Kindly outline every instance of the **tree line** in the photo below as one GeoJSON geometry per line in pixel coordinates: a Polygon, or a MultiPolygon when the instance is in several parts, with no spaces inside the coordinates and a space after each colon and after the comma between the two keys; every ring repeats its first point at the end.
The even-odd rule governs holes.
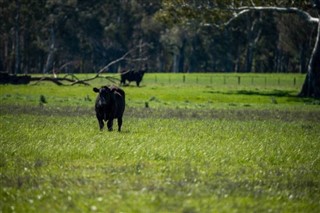
{"type": "MultiPolygon", "coordinates": [[[[151,0],[147,1],[137,0],[122,0],[118,1],[104,0],[81,1],[77,0],[17,0],[2,2],[1,21],[1,44],[0,70],[12,73],[51,73],[54,69],[58,72],[97,72],[108,63],[120,57],[131,49],[143,43],[150,44],[147,48],[135,52],[129,57],[133,59],[142,58],[146,60],[132,60],[128,59],[110,68],[110,72],[117,72],[119,65],[138,68],[144,63],[148,63],[149,70],[159,72],[302,72],[306,72],[316,34],[316,26],[305,21],[295,14],[278,15],[271,12],[265,13],[253,11],[239,18],[227,27],[220,27],[202,22],[213,17],[206,17],[201,20],[176,14],[166,15],[165,12],[178,13],[165,7],[166,1],[151,0]]],[[[184,13],[189,14],[187,9],[184,13]]],[[[217,22],[213,19],[211,23],[217,22]]]]}
{"type": "Polygon", "coordinates": [[[109,72],[117,72],[122,68],[138,69],[146,65],[152,72],[297,72],[304,73],[308,72],[318,36],[317,26],[319,9],[319,0],[292,1],[288,0],[278,1],[245,0],[241,1],[227,0],[202,0],[198,1],[186,0],[121,0],[117,1],[109,0],[15,0],[13,1],[1,1],[0,24],[1,33],[0,38],[0,71],[16,74],[31,73],[98,73],[107,66],[109,72]]]}

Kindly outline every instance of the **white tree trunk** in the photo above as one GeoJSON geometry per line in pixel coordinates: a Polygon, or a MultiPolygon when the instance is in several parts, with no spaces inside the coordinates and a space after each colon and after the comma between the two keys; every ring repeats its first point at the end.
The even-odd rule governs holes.
{"type": "Polygon", "coordinates": [[[47,58],[46,63],[44,67],[43,72],[45,74],[49,72],[50,68],[52,69],[54,53],[55,51],[55,36],[54,25],[52,25],[50,31],[50,45],[49,52],[47,58]]]}
{"type": "Polygon", "coordinates": [[[317,37],[311,57],[308,68],[308,72],[304,82],[303,86],[299,95],[303,97],[311,97],[320,98],[320,23],[319,21],[318,26],[317,37]]]}

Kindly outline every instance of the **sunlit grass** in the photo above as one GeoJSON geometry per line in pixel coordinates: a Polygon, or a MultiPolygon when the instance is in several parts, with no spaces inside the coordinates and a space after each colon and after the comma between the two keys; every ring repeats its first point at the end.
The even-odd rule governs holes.
{"type": "MultiPolygon", "coordinates": [[[[157,74],[147,73],[140,88],[136,87],[132,82],[131,86],[124,87],[127,96],[127,105],[134,107],[143,107],[147,105],[154,108],[183,108],[198,109],[245,108],[249,107],[257,109],[263,108],[270,109],[304,108],[309,109],[316,108],[319,103],[313,100],[297,98],[297,95],[302,84],[303,75],[275,75],[270,74],[258,75],[244,74],[240,75],[242,79],[250,79],[254,76],[258,79],[282,79],[283,82],[292,82],[279,85],[266,85],[262,82],[257,82],[252,85],[250,81],[239,85],[237,81],[238,75],[232,74],[228,75],[224,74],[157,74]],[[236,79],[225,84],[220,81],[226,76],[227,79],[236,79]],[[291,79],[300,79],[294,87],[291,79]],[[186,80],[184,84],[181,79],[184,75],[186,80]],[[172,79],[168,83],[166,79],[172,79]],[[214,79],[211,83],[209,79],[214,79]]],[[[76,85],[74,86],[57,86],[52,83],[47,82],[43,82],[36,85],[0,85],[0,101],[4,104],[32,105],[35,106],[39,105],[41,97],[45,97],[48,106],[84,106],[88,107],[93,106],[96,94],[92,92],[92,87],[104,85],[113,84],[105,79],[98,79],[93,81],[91,86],[76,85]]],[[[111,76],[119,77],[117,73],[111,76]]],[[[81,75],[80,77],[84,78],[88,75],[81,75]]],[[[271,80],[273,81],[278,82],[278,80],[271,80]]]]}
{"type": "Polygon", "coordinates": [[[1,205],[4,212],[14,209],[19,212],[32,211],[67,212],[90,211],[143,211],[177,212],[188,211],[202,212],[239,210],[243,211],[302,211],[317,212],[319,208],[319,146],[320,136],[318,132],[319,124],[304,122],[276,122],[272,119],[264,121],[253,121],[178,119],[164,119],[155,117],[145,118],[126,118],[122,133],[115,132],[99,131],[94,117],[47,116],[19,115],[6,114],[1,116],[1,205]]]}
{"type": "Polygon", "coordinates": [[[110,83],[100,79],[96,80],[91,86],[57,86],[48,82],[35,85],[0,85],[0,212],[320,212],[320,166],[319,101],[310,99],[300,99],[295,96],[299,90],[300,75],[266,75],[276,81],[271,85],[265,85],[264,81],[265,75],[258,75],[261,81],[251,79],[253,75],[241,75],[241,82],[239,86],[237,75],[229,75],[226,84],[222,74],[209,74],[186,75],[185,83],[181,80],[184,74],[147,74],[140,88],[132,85],[125,87],[127,103],[122,132],[99,131],[93,108],[95,97],[91,87],[110,83]],[[297,85],[293,87],[292,78],[296,78],[297,85]],[[283,83],[287,79],[287,83],[278,85],[279,77],[283,83]]]}

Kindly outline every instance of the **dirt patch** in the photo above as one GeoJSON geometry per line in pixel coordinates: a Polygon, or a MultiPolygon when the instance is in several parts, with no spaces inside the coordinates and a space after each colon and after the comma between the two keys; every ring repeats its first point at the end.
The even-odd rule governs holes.
{"type": "Polygon", "coordinates": [[[85,107],[56,107],[38,106],[18,105],[0,105],[0,114],[12,114],[16,115],[23,114],[37,115],[52,116],[71,116],[71,117],[75,116],[94,115],[94,109],[89,108],[85,107]]]}
{"type": "MultiPolygon", "coordinates": [[[[299,121],[303,121],[318,122],[320,119],[320,111],[302,111],[268,110],[245,109],[223,110],[207,110],[185,109],[173,109],[165,108],[159,109],[127,107],[124,114],[124,117],[142,118],[163,118],[170,119],[168,118],[185,119],[195,119],[199,120],[204,119],[213,119],[236,120],[241,120],[245,121],[252,120],[278,120],[290,122],[299,121]]],[[[79,116],[95,116],[95,112],[93,107],[58,107],[36,106],[6,105],[0,105],[0,114],[15,114],[13,115],[26,114],[48,116],[66,116],[70,117],[79,116]]]]}
{"type": "Polygon", "coordinates": [[[218,110],[207,110],[185,109],[153,109],[135,108],[131,108],[127,110],[126,115],[134,117],[145,118],[151,117],[166,118],[191,119],[214,119],[237,120],[245,120],[243,121],[252,120],[279,120],[291,122],[294,121],[319,121],[320,117],[320,112],[310,111],[295,111],[273,110],[256,110],[252,109],[218,110]]]}

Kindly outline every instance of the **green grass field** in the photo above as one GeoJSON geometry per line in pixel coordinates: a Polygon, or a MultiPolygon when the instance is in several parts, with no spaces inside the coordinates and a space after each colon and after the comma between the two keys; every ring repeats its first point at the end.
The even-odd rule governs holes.
{"type": "MultiPolygon", "coordinates": [[[[303,75],[260,75],[252,82],[252,76],[243,74],[239,85],[238,75],[206,74],[196,74],[186,75],[184,82],[182,74],[147,74],[140,89],[132,85],[124,88],[126,92],[127,104],[122,132],[99,131],[93,108],[95,96],[90,86],[57,86],[50,83],[41,83],[37,85],[0,85],[0,212],[320,212],[320,109],[318,100],[296,98],[303,81],[303,75]],[[45,97],[46,103],[40,103],[40,96],[45,97]],[[270,84],[265,84],[265,78],[269,79],[270,84]],[[150,108],[144,108],[147,102],[150,108]],[[258,78],[263,80],[258,84],[258,78]]],[[[93,87],[108,84],[105,80],[98,79],[91,83],[93,87]]]]}

